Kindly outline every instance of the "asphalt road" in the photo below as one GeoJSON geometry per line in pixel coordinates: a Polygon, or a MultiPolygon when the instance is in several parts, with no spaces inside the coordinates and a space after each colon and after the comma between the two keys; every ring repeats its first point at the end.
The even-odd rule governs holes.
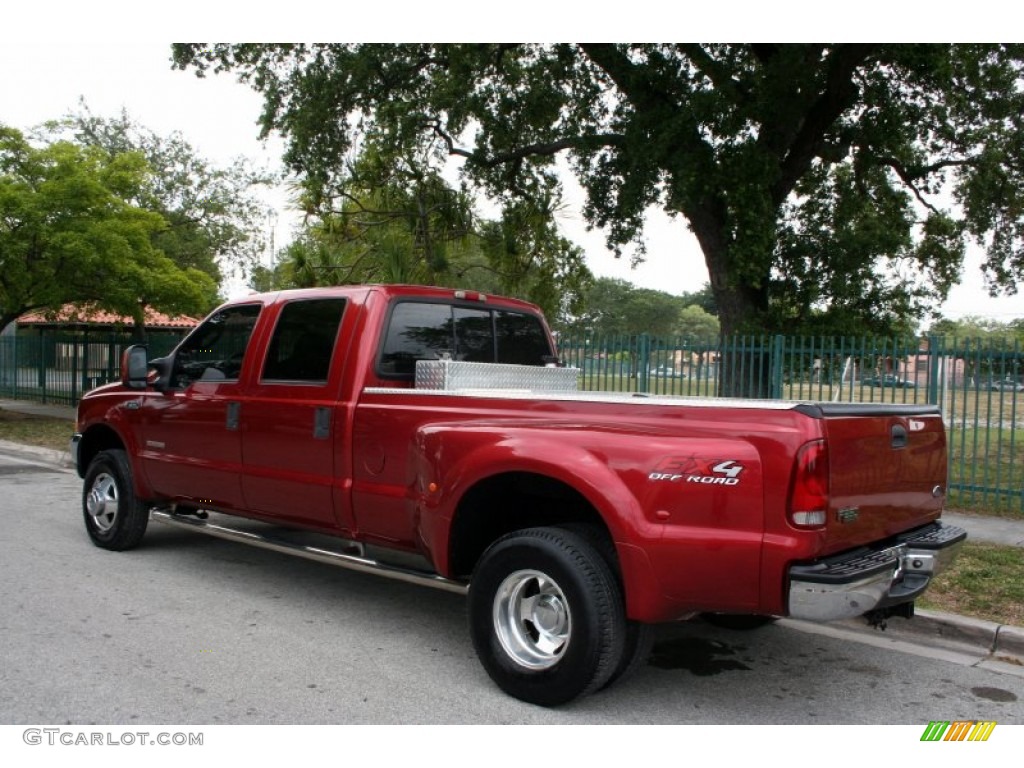
{"type": "Polygon", "coordinates": [[[697,622],[662,628],[649,664],[625,683],[557,710],[545,710],[509,698],[494,688],[476,659],[467,634],[464,598],[335,568],[153,524],[139,550],[115,554],[93,547],[85,534],[80,513],[80,481],[74,473],[0,451],[0,608],[0,723],[147,724],[579,723],[668,724],[925,724],[932,720],[974,719],[1024,725],[1024,674],[1019,666],[985,663],[972,653],[890,643],[883,637],[827,628],[821,634],[787,621],[748,634],[722,630],[697,622]]]}

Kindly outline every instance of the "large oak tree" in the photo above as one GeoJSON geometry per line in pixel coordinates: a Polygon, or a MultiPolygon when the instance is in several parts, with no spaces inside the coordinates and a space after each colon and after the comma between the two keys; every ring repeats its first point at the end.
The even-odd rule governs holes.
{"type": "Polygon", "coordinates": [[[1024,232],[1024,89],[1020,85],[1024,48],[1018,45],[760,44],[212,45],[182,44],[174,47],[175,64],[198,72],[230,70],[264,94],[263,131],[279,130],[289,141],[286,161],[309,179],[327,183],[351,148],[368,143],[394,155],[430,149],[439,163],[448,157],[462,158],[465,177],[501,202],[527,197],[557,204],[559,185],[553,158],[564,153],[587,195],[584,213],[589,223],[604,228],[615,249],[641,243],[645,211],[653,204],[686,219],[703,250],[724,334],[814,328],[817,318],[829,316],[826,326],[888,327],[935,304],[958,279],[967,243],[974,238],[986,251],[985,270],[993,288],[1012,290],[1024,271],[1021,243],[1024,232]]]}

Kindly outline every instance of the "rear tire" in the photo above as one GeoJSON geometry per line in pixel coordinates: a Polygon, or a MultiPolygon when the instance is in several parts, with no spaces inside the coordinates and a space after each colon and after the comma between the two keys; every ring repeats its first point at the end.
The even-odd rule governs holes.
{"type": "Polygon", "coordinates": [[[482,556],[470,584],[469,599],[470,632],[478,657],[491,678],[506,693],[527,702],[544,706],[557,706],[602,688],[619,668],[626,640],[626,623],[620,589],[604,558],[585,538],[560,528],[534,528],[513,532],[496,541],[482,556]]]}
{"type": "MultiPolygon", "coordinates": [[[[626,618],[626,634],[623,653],[617,666],[607,681],[601,687],[602,691],[619,681],[627,679],[648,661],[652,650],[655,633],[654,625],[634,621],[626,618]]],[[[618,557],[613,541],[594,525],[583,523],[568,523],[559,527],[582,537],[601,554],[613,574],[620,589],[620,593],[624,593],[618,557]]]]}
{"type": "Polygon", "coordinates": [[[90,538],[96,546],[113,551],[121,551],[135,548],[140,542],[148,526],[149,507],[135,496],[131,467],[123,450],[112,449],[101,452],[94,457],[87,470],[83,487],[83,513],[86,530],[90,538]]]}

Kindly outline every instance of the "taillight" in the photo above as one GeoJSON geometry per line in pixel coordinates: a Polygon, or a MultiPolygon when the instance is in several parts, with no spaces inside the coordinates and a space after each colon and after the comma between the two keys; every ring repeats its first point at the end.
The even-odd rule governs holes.
{"type": "Polygon", "coordinates": [[[827,515],[829,488],[829,473],[827,449],[824,440],[817,440],[804,444],[798,452],[789,498],[789,519],[792,525],[801,528],[817,528],[825,525],[827,515]]]}

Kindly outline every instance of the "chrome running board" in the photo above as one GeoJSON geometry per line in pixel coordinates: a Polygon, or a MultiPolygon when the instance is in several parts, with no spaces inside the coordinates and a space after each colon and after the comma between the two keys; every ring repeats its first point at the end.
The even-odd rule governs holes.
{"type": "Polygon", "coordinates": [[[188,518],[159,510],[151,510],[150,519],[155,522],[257,547],[314,561],[329,564],[359,572],[375,574],[396,580],[464,595],[468,593],[468,583],[455,581],[437,575],[408,570],[361,556],[342,553],[321,548],[305,546],[267,537],[257,533],[230,528],[195,518],[188,518]]]}

